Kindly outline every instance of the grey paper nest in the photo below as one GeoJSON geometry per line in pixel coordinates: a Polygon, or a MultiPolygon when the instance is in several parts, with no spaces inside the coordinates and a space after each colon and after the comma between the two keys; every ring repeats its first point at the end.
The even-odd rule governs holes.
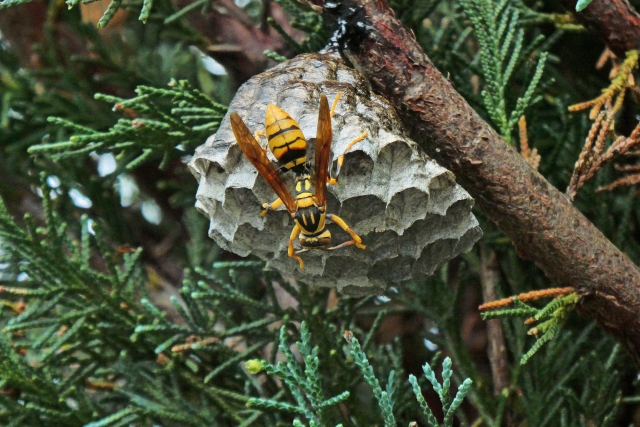
{"type": "MultiPolygon", "coordinates": [[[[365,130],[370,134],[347,153],[337,186],[328,185],[327,212],[340,215],[363,239],[366,251],[351,246],[331,252],[316,250],[301,254],[306,270],[299,270],[297,261],[287,256],[288,238],[295,223],[283,207],[260,218],[261,204],[275,200],[275,194],[242,153],[235,140],[227,115],[222,122],[219,131],[198,148],[189,166],[199,183],[196,207],[210,219],[209,235],[222,248],[242,256],[252,254],[266,261],[267,267],[312,285],[335,287],[343,293],[358,295],[379,293],[387,287],[426,277],[457,254],[468,251],[481,235],[478,222],[471,212],[473,201],[470,195],[455,183],[454,175],[421,152],[416,143],[406,137],[393,107],[383,98],[374,94],[365,78],[334,56],[306,53],[254,77],[242,86],[229,106],[229,111],[237,111],[252,132],[263,129],[267,105],[272,102],[285,110],[297,121],[307,140],[315,137],[320,94],[327,95],[330,105],[338,92],[343,93],[332,122],[333,130],[332,154],[334,162],[347,144],[365,130]]],[[[349,240],[349,235],[334,224],[330,224],[334,245],[349,240]]],[[[283,178],[293,187],[293,176],[289,171],[283,178]]],[[[309,144],[309,157],[313,157],[313,144],[309,144]]],[[[263,137],[260,144],[267,145],[263,137]]]]}

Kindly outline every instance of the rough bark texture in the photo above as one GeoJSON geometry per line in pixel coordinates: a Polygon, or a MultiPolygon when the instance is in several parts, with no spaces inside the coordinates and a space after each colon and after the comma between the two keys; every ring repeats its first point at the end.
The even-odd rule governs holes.
{"type": "Polygon", "coordinates": [[[579,22],[595,32],[600,36],[608,47],[619,57],[624,58],[626,51],[634,49],[640,49],[640,16],[628,2],[627,0],[595,0],[581,12],[576,12],[575,7],[578,0],[562,0],[561,2],[568,10],[572,12],[579,22]]]}
{"type": "Polygon", "coordinates": [[[411,32],[402,25],[385,2],[377,0],[348,0],[337,4],[325,3],[325,16],[343,21],[341,28],[349,28],[338,41],[347,57],[369,78],[375,91],[385,96],[394,104],[410,133],[428,154],[456,174],[458,182],[474,197],[479,208],[510,238],[522,257],[533,260],[550,279],[561,285],[574,287],[583,296],[582,308],[597,320],[599,324],[622,342],[640,364],[640,270],[579,212],[566,197],[529,166],[513,148],[507,145],[489,125],[481,119],[429,60],[411,32]]]}

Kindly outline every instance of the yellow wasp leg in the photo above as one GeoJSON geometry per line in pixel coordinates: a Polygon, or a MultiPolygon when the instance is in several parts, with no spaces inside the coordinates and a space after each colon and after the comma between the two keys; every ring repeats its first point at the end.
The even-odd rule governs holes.
{"type": "Polygon", "coordinates": [[[330,248],[326,248],[322,250],[331,251],[343,248],[344,247],[352,245],[356,243],[354,240],[351,240],[330,248]]]}
{"type": "Polygon", "coordinates": [[[344,162],[344,158],[347,151],[355,144],[363,140],[368,136],[368,132],[366,130],[365,132],[350,142],[344,150],[343,152],[338,158],[337,162],[336,177],[334,178],[329,177],[327,180],[328,183],[333,185],[337,184],[338,180],[338,176],[341,168],[344,162]]]}
{"type": "Polygon", "coordinates": [[[261,130],[257,131],[254,133],[254,138],[255,136],[256,141],[260,141],[261,136],[266,134],[266,128],[265,130],[261,130]]]}
{"type": "Polygon", "coordinates": [[[268,203],[263,203],[262,206],[263,210],[260,214],[261,217],[263,217],[267,214],[268,210],[274,210],[281,206],[284,202],[279,198],[270,204],[268,203]]]}
{"type": "MultiPolygon", "coordinates": [[[[353,240],[352,241],[353,243],[348,244],[355,244],[358,248],[363,249],[367,248],[362,243],[362,239],[352,230],[350,228],[341,218],[336,215],[332,214],[327,214],[326,217],[335,223],[348,233],[349,233],[353,240]]],[[[348,246],[344,244],[327,250],[331,250],[336,249],[340,247],[348,246]]]]}
{"type": "Polygon", "coordinates": [[[304,264],[301,258],[297,256],[296,255],[294,251],[293,242],[301,231],[300,227],[297,223],[294,227],[290,236],[288,247],[288,256],[297,260],[298,260],[300,269],[304,271],[304,264]]]}
{"type": "MultiPolygon", "coordinates": [[[[261,130],[254,132],[254,138],[259,142],[261,138],[261,136],[266,134],[266,128],[265,130],[261,130]]],[[[262,147],[262,148],[266,155],[268,148],[266,147],[262,147]]],[[[266,215],[266,212],[261,213],[261,217],[262,216],[266,215]]]]}
{"type": "Polygon", "coordinates": [[[341,97],[341,92],[339,92],[336,94],[336,98],[335,98],[330,111],[330,117],[333,118],[334,112],[338,102],[341,97]]]}

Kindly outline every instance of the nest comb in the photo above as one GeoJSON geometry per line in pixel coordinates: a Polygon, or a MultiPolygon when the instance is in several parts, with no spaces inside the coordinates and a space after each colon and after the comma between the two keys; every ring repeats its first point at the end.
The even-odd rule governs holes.
{"type": "MultiPolygon", "coordinates": [[[[273,103],[285,110],[297,121],[307,140],[315,138],[320,95],[325,94],[331,104],[338,92],[343,93],[333,116],[332,166],[347,144],[366,130],[370,136],[352,147],[346,155],[337,185],[327,185],[327,212],[339,215],[363,240],[365,251],[352,246],[330,252],[314,250],[301,254],[305,264],[305,270],[299,270],[297,261],[287,256],[287,243],[295,222],[282,207],[260,218],[261,204],[276,199],[275,193],[241,152],[231,129],[228,114],[223,120],[217,133],[198,148],[189,166],[199,183],[196,207],[210,219],[209,235],[222,248],[242,256],[252,254],[266,261],[267,267],[312,285],[335,287],[344,294],[359,295],[380,293],[386,288],[426,277],[457,254],[468,251],[481,235],[478,222],[471,212],[473,201],[470,195],[455,182],[453,173],[440,166],[420,150],[415,142],[407,138],[394,108],[383,98],[374,94],[364,76],[344,64],[337,56],[305,53],[254,77],[240,87],[228,110],[238,112],[252,132],[263,129],[267,105],[273,103]]],[[[334,224],[329,224],[333,245],[349,240],[349,235],[334,224]]],[[[293,174],[289,172],[282,176],[293,192],[293,174]]],[[[309,158],[313,158],[313,143],[309,143],[309,158]]],[[[260,142],[265,147],[267,142],[263,137],[260,142]]]]}

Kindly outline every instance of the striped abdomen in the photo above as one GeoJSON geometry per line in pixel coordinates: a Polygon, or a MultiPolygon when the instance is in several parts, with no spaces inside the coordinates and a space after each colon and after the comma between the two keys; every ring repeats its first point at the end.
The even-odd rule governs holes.
{"type": "Polygon", "coordinates": [[[278,161],[282,169],[287,170],[291,170],[295,173],[300,174],[304,172],[306,160],[307,143],[302,132],[294,119],[287,112],[272,104],[270,104],[267,109],[265,124],[269,147],[272,152],[278,161]]]}
{"type": "Polygon", "coordinates": [[[313,235],[319,233],[324,230],[325,224],[325,213],[320,211],[316,206],[310,206],[298,208],[298,210],[293,218],[298,224],[302,230],[302,234],[309,235],[313,235]]]}

